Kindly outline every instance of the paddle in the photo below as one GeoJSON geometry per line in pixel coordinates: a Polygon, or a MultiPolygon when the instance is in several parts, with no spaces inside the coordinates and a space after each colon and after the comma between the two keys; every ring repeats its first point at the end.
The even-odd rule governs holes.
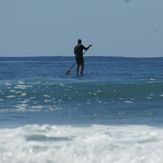
{"type": "Polygon", "coordinates": [[[66,75],[69,75],[72,68],[75,66],[76,62],[75,62],[66,73],[66,75]]]}
{"type": "MultiPolygon", "coordinates": [[[[75,62],[66,73],[66,75],[69,75],[72,68],[75,66],[76,62],[75,62]]],[[[86,51],[82,54],[84,55],[84,53],[88,50],[84,50],[86,51]]]]}

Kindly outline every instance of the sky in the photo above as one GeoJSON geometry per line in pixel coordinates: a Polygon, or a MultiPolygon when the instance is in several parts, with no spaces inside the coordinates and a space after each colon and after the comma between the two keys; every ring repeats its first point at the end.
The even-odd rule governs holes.
{"type": "Polygon", "coordinates": [[[93,45],[89,50],[86,55],[95,56],[106,56],[139,57],[163,57],[163,21],[162,17],[163,13],[163,0],[0,0],[0,57],[11,56],[13,57],[18,56],[22,57],[27,56],[74,56],[73,51],[78,39],[82,39],[83,46],[93,45]]]}

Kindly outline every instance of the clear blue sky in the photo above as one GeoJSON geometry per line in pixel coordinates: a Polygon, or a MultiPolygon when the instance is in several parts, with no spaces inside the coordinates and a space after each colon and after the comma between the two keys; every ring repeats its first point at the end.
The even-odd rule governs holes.
{"type": "Polygon", "coordinates": [[[73,49],[79,37],[81,38],[85,47],[91,43],[94,44],[86,55],[99,56],[113,56],[136,57],[163,57],[163,18],[162,20],[163,12],[163,0],[0,0],[0,56],[73,56],[73,49]]]}

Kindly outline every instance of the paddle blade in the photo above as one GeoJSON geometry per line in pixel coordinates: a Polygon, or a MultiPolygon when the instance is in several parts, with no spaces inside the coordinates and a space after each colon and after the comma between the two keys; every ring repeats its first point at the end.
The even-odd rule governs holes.
{"type": "Polygon", "coordinates": [[[66,75],[69,75],[70,74],[70,70],[69,69],[66,73],[66,75]]]}

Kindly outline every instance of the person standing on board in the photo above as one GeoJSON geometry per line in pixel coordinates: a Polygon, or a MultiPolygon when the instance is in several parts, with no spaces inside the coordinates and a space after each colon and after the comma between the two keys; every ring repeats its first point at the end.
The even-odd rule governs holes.
{"type": "Polygon", "coordinates": [[[82,44],[82,40],[80,39],[79,38],[78,43],[75,47],[74,49],[74,53],[76,57],[77,66],[76,71],[78,77],[78,74],[80,66],[81,66],[81,70],[80,74],[83,75],[84,65],[83,50],[83,49],[87,51],[92,45],[91,44],[87,47],[83,46],[82,44]]]}

